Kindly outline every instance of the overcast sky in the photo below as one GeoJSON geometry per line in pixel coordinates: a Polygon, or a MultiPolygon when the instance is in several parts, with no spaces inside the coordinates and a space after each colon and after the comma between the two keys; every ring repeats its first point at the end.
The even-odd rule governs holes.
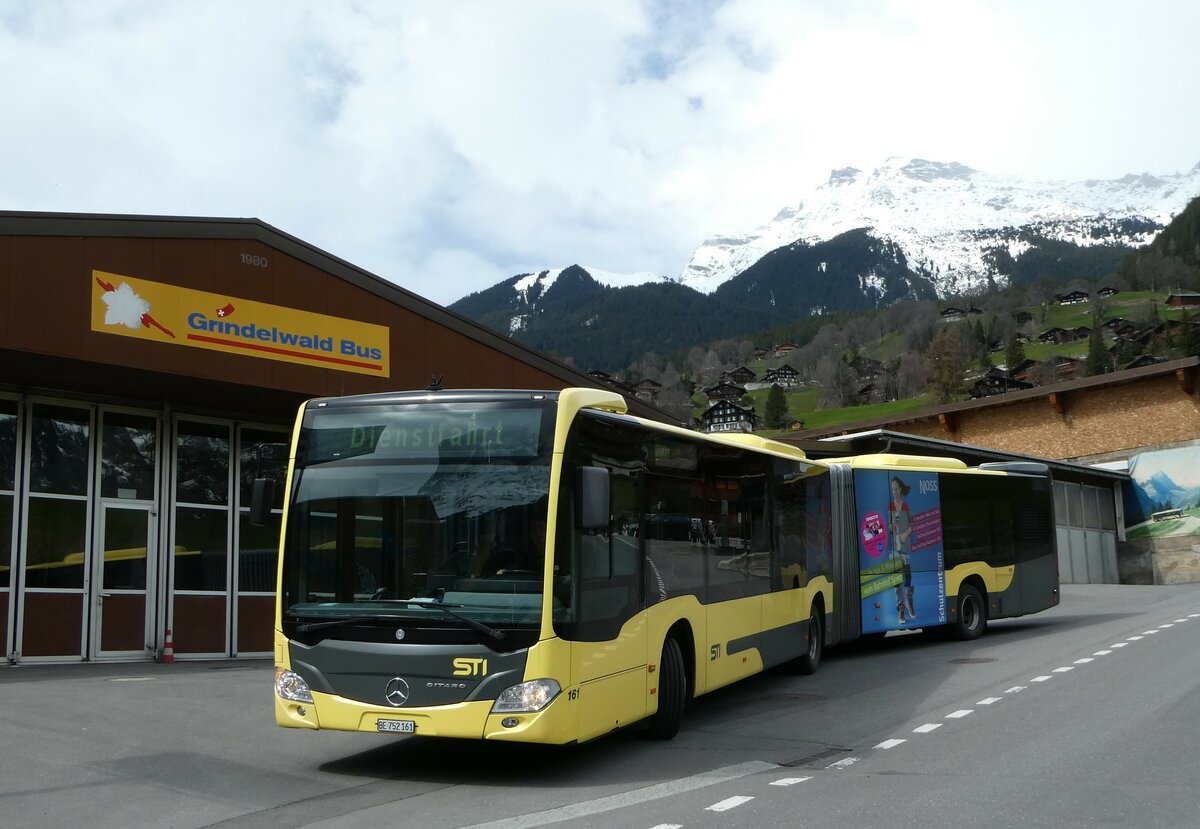
{"type": "Polygon", "coordinates": [[[578,263],[621,273],[646,271],[677,276],[707,235],[753,230],[843,166],[868,167],[891,155],[910,155],[1040,179],[1116,178],[1126,173],[1181,173],[1200,161],[1200,112],[1193,87],[1200,74],[1200,2],[1176,2],[867,2],[779,0],[569,0],[476,2],[52,0],[0,0],[0,209],[257,218],[437,302],[447,303],[517,273],[578,263]]]}

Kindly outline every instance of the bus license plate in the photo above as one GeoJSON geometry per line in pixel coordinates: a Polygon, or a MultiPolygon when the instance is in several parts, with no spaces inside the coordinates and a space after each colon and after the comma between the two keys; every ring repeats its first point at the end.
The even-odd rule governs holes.
{"type": "Polygon", "coordinates": [[[377,731],[382,732],[405,733],[415,733],[415,721],[407,720],[379,719],[377,722],[377,731]]]}

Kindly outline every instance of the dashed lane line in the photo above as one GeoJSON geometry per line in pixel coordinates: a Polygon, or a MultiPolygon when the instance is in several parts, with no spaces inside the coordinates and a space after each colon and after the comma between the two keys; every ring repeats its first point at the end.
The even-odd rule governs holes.
{"type": "Polygon", "coordinates": [[[529,829],[577,818],[595,815],[667,797],[726,782],[766,771],[779,770],[779,765],[760,761],[750,761],[646,787],[539,812],[473,825],[463,829],[529,829]]]}
{"type": "Polygon", "coordinates": [[[1052,673],[1065,673],[1074,670],[1074,666],[1062,666],[1052,670],[1052,673]]]}
{"type": "Polygon", "coordinates": [[[1079,659],[1075,660],[1073,664],[1077,665],[1090,663],[1094,661],[1094,657],[1084,657],[1079,659]]]}
{"type": "Polygon", "coordinates": [[[1042,675],[1033,678],[1029,681],[1034,682],[1043,682],[1048,681],[1054,677],[1047,675],[1042,675]]]}
{"type": "Polygon", "coordinates": [[[914,733],[929,733],[943,726],[942,723],[927,723],[913,729],[914,733]]]}
{"type": "Polygon", "coordinates": [[[727,798],[705,808],[707,811],[722,812],[735,808],[748,802],[755,798],[751,796],[738,795],[727,798]]]}
{"type": "Polygon", "coordinates": [[[893,738],[885,741],[875,746],[876,749],[887,750],[898,746],[906,742],[906,740],[893,738]]]}
{"type": "Polygon", "coordinates": [[[1127,646],[1128,642],[1122,642],[1118,643],[1114,643],[1108,647],[1115,648],[1122,648],[1127,646]]]}
{"type": "Polygon", "coordinates": [[[809,776],[804,777],[784,778],[770,782],[768,785],[782,787],[787,787],[808,781],[813,778],[809,776]]]}
{"type": "Polygon", "coordinates": [[[831,764],[825,768],[839,770],[848,768],[858,762],[861,758],[852,757],[848,757],[831,764]]]}
{"type": "Polygon", "coordinates": [[[973,709],[960,709],[946,715],[947,718],[954,719],[961,719],[973,713],[973,709]]]}
{"type": "Polygon", "coordinates": [[[977,702],[976,705],[991,705],[1002,700],[1002,698],[998,697],[989,697],[984,699],[977,702]]]}

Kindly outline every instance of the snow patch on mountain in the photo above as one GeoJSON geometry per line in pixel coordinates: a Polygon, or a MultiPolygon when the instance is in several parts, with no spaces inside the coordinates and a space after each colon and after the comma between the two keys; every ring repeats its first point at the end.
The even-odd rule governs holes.
{"type": "Polygon", "coordinates": [[[1200,192],[1200,163],[1183,175],[1128,175],[1116,180],[1075,182],[1031,181],[981,172],[956,162],[947,163],[910,158],[892,158],[867,173],[853,166],[832,171],[828,181],[751,233],[713,237],[700,246],[677,280],[707,294],[751,266],[768,252],[798,241],[815,244],[856,228],[870,228],[874,237],[896,242],[913,270],[929,275],[941,296],[982,287],[990,278],[1002,282],[987,252],[999,246],[1016,258],[1031,247],[1026,237],[1031,234],[1082,246],[1106,244],[1144,245],[1200,192]],[[1139,220],[1143,227],[1131,229],[1124,224],[1129,219],[1139,220]]]}

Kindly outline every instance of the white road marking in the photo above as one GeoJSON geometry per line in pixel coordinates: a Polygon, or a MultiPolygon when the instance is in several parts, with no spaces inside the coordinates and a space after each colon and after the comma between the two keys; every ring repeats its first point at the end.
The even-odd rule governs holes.
{"type": "Polygon", "coordinates": [[[1052,676],[1047,675],[1043,675],[1034,678],[1029,681],[1034,682],[1044,682],[1052,679],[1052,676]]]}
{"type": "Polygon", "coordinates": [[[652,829],[683,829],[683,826],[680,824],[660,824],[650,828],[652,829]]]}
{"type": "Polygon", "coordinates": [[[1169,628],[1174,626],[1174,624],[1172,623],[1165,623],[1158,626],[1159,629],[1164,629],[1169,628]]]}
{"type": "Polygon", "coordinates": [[[993,697],[989,697],[984,699],[977,702],[976,705],[990,705],[996,702],[1001,701],[1001,698],[993,697]]]}
{"type": "Polygon", "coordinates": [[[1082,664],[1086,664],[1095,660],[1091,657],[1085,657],[1075,660],[1073,663],[1077,665],[1082,664]]]}
{"type": "Polygon", "coordinates": [[[1145,638],[1144,636],[1132,636],[1127,638],[1127,641],[1139,641],[1145,638]]]}
{"type": "Polygon", "coordinates": [[[914,729],[914,733],[929,733],[941,727],[942,723],[926,723],[914,729]]]}
{"type": "Polygon", "coordinates": [[[1005,691],[1006,694],[1012,693],[1014,694],[1026,690],[1027,686],[1021,686],[1017,685],[1010,688],[1005,691]]]}
{"type": "Polygon", "coordinates": [[[1157,633],[1159,631],[1156,629],[1152,629],[1143,632],[1143,635],[1152,635],[1157,633]]]}
{"type": "Polygon", "coordinates": [[[950,713],[945,716],[948,718],[962,718],[967,716],[974,712],[972,709],[961,709],[950,713]]]}
{"type": "Polygon", "coordinates": [[[859,758],[852,757],[848,757],[827,766],[826,769],[842,769],[847,768],[858,762],[859,758]]]}
{"type": "Polygon", "coordinates": [[[473,825],[462,829],[530,829],[577,818],[590,816],[698,789],[766,771],[778,771],[779,765],[760,761],[750,761],[646,787],[552,809],[473,825]]]}
{"type": "Polygon", "coordinates": [[[1106,650],[1101,650],[1094,653],[1093,656],[1100,656],[1112,654],[1112,650],[1106,650]]]}
{"type": "Polygon", "coordinates": [[[1064,673],[1075,669],[1073,666],[1064,666],[1054,669],[1053,669],[1052,673],[1064,673]]]}
{"type": "Polygon", "coordinates": [[[903,744],[907,740],[893,738],[876,745],[875,748],[885,750],[893,748],[903,744]]]}
{"type": "Polygon", "coordinates": [[[779,780],[773,781],[768,785],[785,787],[808,781],[812,779],[811,777],[799,777],[797,778],[783,778],[779,780]]]}
{"type": "Polygon", "coordinates": [[[108,681],[115,682],[131,682],[154,681],[158,679],[158,677],[141,676],[136,676],[132,677],[116,677],[108,678],[108,681]]]}
{"type": "Polygon", "coordinates": [[[705,808],[709,811],[720,812],[728,811],[754,799],[752,796],[737,796],[733,796],[705,808]]]}
{"type": "Polygon", "coordinates": [[[1195,614],[1190,614],[1189,613],[1188,618],[1196,618],[1200,617],[1200,613],[1193,613],[1195,614]]]}
{"type": "Polygon", "coordinates": [[[1118,643],[1114,643],[1108,647],[1115,648],[1122,648],[1127,646],[1128,642],[1122,642],[1118,643]]]}
{"type": "Polygon", "coordinates": [[[1183,623],[1188,621],[1188,619],[1186,618],[1181,618],[1173,620],[1176,623],[1183,623]]]}

